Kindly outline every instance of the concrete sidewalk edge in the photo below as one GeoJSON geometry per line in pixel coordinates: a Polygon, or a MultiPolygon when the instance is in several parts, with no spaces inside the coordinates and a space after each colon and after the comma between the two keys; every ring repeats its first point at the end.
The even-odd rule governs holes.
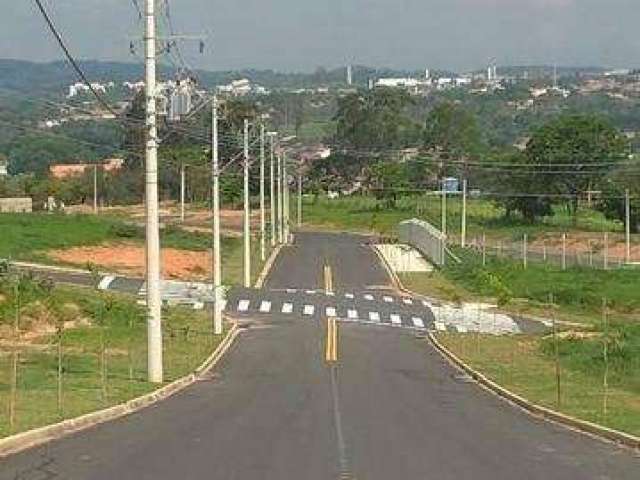
{"type": "Polygon", "coordinates": [[[198,380],[202,374],[215,367],[233,343],[241,330],[235,321],[223,339],[214,351],[194,372],[152,392],[127,401],[123,403],[54,424],[19,433],[12,436],[0,439],[0,459],[92,427],[104,423],[115,420],[143,409],[168,398],[189,386],[198,380]]]}

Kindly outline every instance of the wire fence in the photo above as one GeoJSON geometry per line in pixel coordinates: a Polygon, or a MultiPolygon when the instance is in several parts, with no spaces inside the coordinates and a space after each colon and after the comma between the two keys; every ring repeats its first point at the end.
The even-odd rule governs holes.
{"type": "MultiPolygon", "coordinates": [[[[24,336],[4,340],[0,361],[0,437],[74,417],[120,403],[153,390],[156,386],[147,381],[146,325],[141,322],[122,328],[108,329],[86,338],[80,330],[59,331],[43,345],[24,336]]],[[[165,382],[171,382],[195,370],[216,347],[220,339],[207,328],[206,322],[202,321],[200,325],[164,326],[164,358],[165,382]]],[[[89,327],[100,331],[102,327],[89,327]]]]}
{"type": "Polygon", "coordinates": [[[562,234],[560,238],[551,241],[543,240],[532,242],[527,235],[523,234],[520,240],[490,239],[483,235],[475,236],[469,240],[466,246],[475,250],[485,260],[490,257],[497,258],[506,258],[520,261],[525,268],[531,263],[546,264],[556,266],[564,270],[574,267],[581,267],[607,270],[627,267],[640,266],[640,256],[637,252],[637,247],[629,248],[629,253],[615,241],[613,236],[605,233],[600,239],[592,239],[584,240],[583,236],[572,237],[571,234],[562,234]]]}

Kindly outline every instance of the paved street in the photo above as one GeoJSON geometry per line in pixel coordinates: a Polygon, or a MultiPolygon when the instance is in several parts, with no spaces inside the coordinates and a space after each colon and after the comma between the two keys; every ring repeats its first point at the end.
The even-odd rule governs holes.
{"type": "Polygon", "coordinates": [[[228,307],[247,328],[216,370],[200,382],[164,402],[141,412],[0,461],[0,479],[38,480],[43,479],[204,479],[316,480],[339,479],[378,480],[403,479],[414,480],[635,479],[640,478],[640,458],[628,451],[531,417],[479,388],[450,366],[425,341],[419,327],[404,320],[419,316],[427,326],[434,320],[429,308],[417,302],[408,305],[391,288],[389,278],[363,236],[300,234],[293,246],[285,247],[262,291],[232,291],[228,307]],[[356,309],[361,318],[370,311],[369,303],[379,310],[381,318],[389,318],[389,326],[340,321],[336,335],[338,362],[326,362],[327,307],[336,307],[336,317],[346,316],[343,310],[356,309]],[[324,294],[326,279],[322,268],[330,263],[334,296],[324,294]],[[396,308],[403,328],[393,328],[392,313],[396,308]],[[315,305],[314,315],[304,315],[304,305],[315,305]],[[238,311],[241,300],[248,300],[246,311],[238,311]],[[291,313],[282,310],[285,303],[293,304],[291,313]]]}

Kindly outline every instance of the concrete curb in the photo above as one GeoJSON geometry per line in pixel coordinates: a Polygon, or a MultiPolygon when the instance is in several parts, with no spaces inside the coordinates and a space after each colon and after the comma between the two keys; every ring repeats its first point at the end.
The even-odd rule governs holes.
{"type": "MultiPolygon", "coordinates": [[[[19,268],[20,269],[28,269],[40,271],[47,271],[64,273],[83,274],[88,276],[92,273],[85,269],[76,268],[72,267],[66,267],[51,265],[42,264],[26,262],[15,261],[11,261],[7,259],[0,259],[8,261],[11,265],[19,268]]],[[[104,272],[100,271],[99,274],[102,275],[113,275],[113,272],[104,272]]]]}
{"type": "Polygon", "coordinates": [[[259,276],[255,284],[255,289],[261,289],[263,286],[266,279],[272,268],[275,261],[283,246],[283,244],[278,244],[273,250],[270,255],[265,264],[262,271],[259,276]]]}
{"type": "MultiPolygon", "coordinates": [[[[450,364],[469,375],[483,388],[507,401],[511,402],[530,414],[558,424],[567,428],[589,435],[602,441],[612,442],[633,449],[640,449],[640,437],[606,427],[584,420],[579,419],[533,403],[501,386],[470,366],[441,344],[432,332],[428,332],[427,336],[434,347],[450,364]]],[[[399,278],[387,263],[383,256],[377,252],[397,288],[403,292],[421,298],[429,299],[428,297],[416,294],[404,286],[399,278]]]]}
{"type": "Polygon", "coordinates": [[[538,416],[577,431],[588,434],[598,439],[615,443],[634,449],[640,449],[640,437],[629,434],[570,416],[529,401],[522,397],[501,386],[467,364],[439,342],[433,333],[429,332],[428,337],[431,343],[438,352],[456,368],[466,373],[487,390],[520,407],[532,415],[538,416]]]}
{"type": "Polygon", "coordinates": [[[0,440],[0,459],[72,434],[125,416],[134,413],[170,397],[196,382],[203,374],[215,366],[228,350],[241,330],[236,322],[231,328],[215,350],[194,372],[152,392],[130,400],[124,403],[50,425],[23,432],[0,440]]]}

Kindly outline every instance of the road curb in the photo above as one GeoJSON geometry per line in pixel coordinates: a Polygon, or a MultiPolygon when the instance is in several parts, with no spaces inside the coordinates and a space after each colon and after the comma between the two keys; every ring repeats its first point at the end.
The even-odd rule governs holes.
{"type": "Polygon", "coordinates": [[[606,427],[584,420],[579,419],[531,402],[503,387],[476,370],[461,359],[443,345],[439,341],[432,332],[428,332],[429,340],[436,350],[455,367],[465,372],[486,389],[508,401],[520,407],[532,415],[543,418],[577,431],[588,434],[598,439],[615,443],[634,449],[640,449],[640,437],[606,427]]]}
{"type": "Polygon", "coordinates": [[[255,284],[255,289],[261,289],[264,283],[274,264],[277,257],[283,246],[283,244],[278,244],[273,250],[270,255],[265,264],[255,284]]]}
{"type": "Polygon", "coordinates": [[[229,349],[238,335],[242,331],[235,321],[222,341],[214,351],[194,372],[152,392],[111,407],[66,420],[52,425],[41,427],[14,435],[0,440],[0,459],[49,442],[125,416],[134,413],[170,397],[196,382],[201,376],[215,366],[229,349]]]}
{"type": "MultiPolygon", "coordinates": [[[[466,363],[443,345],[438,340],[432,332],[428,332],[427,337],[436,350],[450,363],[456,368],[463,371],[471,377],[482,387],[501,398],[518,406],[531,415],[542,418],[578,432],[589,435],[600,440],[614,443],[636,450],[640,449],[640,437],[606,427],[584,420],[579,419],[533,403],[496,383],[466,363]]],[[[396,287],[403,292],[419,298],[430,298],[415,293],[405,287],[398,276],[390,267],[382,255],[374,248],[390,275],[396,287]]]]}

